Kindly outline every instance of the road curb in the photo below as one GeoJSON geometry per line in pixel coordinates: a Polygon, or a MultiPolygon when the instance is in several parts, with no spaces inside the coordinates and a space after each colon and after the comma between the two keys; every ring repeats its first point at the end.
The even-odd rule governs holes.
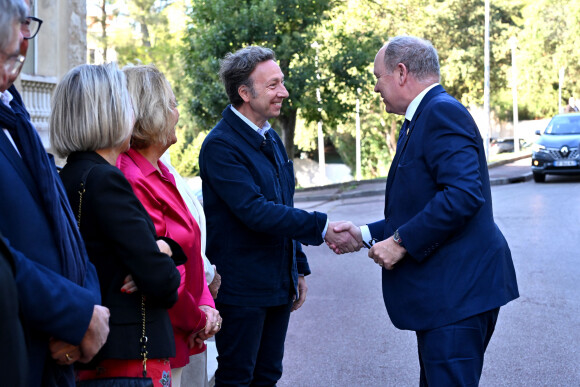
{"type": "Polygon", "coordinates": [[[511,177],[506,177],[490,179],[490,185],[493,186],[509,184],[530,181],[533,177],[533,176],[532,172],[530,172],[525,174],[517,176],[511,177]]]}
{"type": "MultiPolygon", "coordinates": [[[[300,202],[325,201],[332,201],[352,198],[373,196],[378,195],[384,195],[385,190],[386,178],[380,178],[366,180],[352,181],[321,186],[296,189],[295,201],[300,202]],[[375,185],[375,187],[363,187],[366,185],[375,185]],[[336,190],[332,192],[327,192],[330,190],[336,190]]],[[[533,176],[531,171],[520,175],[505,177],[490,178],[490,185],[495,186],[530,181],[533,176]]],[[[498,167],[523,159],[531,157],[531,154],[525,154],[488,164],[488,169],[492,169],[498,167]]]]}
{"type": "Polygon", "coordinates": [[[529,158],[531,157],[531,153],[527,153],[507,159],[494,162],[488,164],[488,169],[508,164],[522,159],[529,158]]]}

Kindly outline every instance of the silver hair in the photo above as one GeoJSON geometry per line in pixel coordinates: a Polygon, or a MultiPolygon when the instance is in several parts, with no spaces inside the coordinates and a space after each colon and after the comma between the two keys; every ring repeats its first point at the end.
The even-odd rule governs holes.
{"type": "Polygon", "coordinates": [[[28,8],[23,0],[0,0],[0,50],[4,51],[13,38],[13,28],[15,23],[21,23],[25,21],[28,13],[28,8]]]}
{"type": "Polygon", "coordinates": [[[430,41],[416,37],[410,36],[398,36],[390,39],[386,45],[384,61],[387,71],[392,72],[399,62],[403,64],[407,67],[408,72],[414,76],[420,82],[425,81],[440,80],[440,68],[438,55],[436,50],[433,46],[430,41]]]}
{"type": "Polygon", "coordinates": [[[133,112],[125,75],[114,62],[102,65],[80,65],[69,71],[58,85],[52,100],[52,108],[50,120],[50,137],[53,148],[60,157],[66,157],[71,153],[77,151],[91,151],[119,147],[131,134],[133,122],[133,112]]]}
{"type": "Polygon", "coordinates": [[[238,107],[244,102],[239,94],[238,90],[240,86],[245,85],[249,87],[252,94],[254,94],[253,83],[250,75],[254,70],[258,64],[270,60],[275,60],[275,54],[271,49],[258,46],[249,46],[232,53],[228,53],[221,62],[219,74],[220,78],[224,84],[226,93],[231,103],[234,107],[238,107]]]}

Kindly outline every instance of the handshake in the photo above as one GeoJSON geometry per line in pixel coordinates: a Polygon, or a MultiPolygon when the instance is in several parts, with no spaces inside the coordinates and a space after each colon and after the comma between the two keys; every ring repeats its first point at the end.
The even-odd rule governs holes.
{"type": "MultiPolygon", "coordinates": [[[[355,226],[352,222],[346,221],[340,221],[338,222],[330,222],[324,239],[329,248],[337,254],[351,253],[360,250],[363,246],[362,235],[360,227],[355,226]]],[[[405,257],[407,250],[391,236],[385,240],[375,243],[369,250],[368,255],[373,261],[384,269],[391,270],[394,268],[395,264],[405,257]]]]}
{"type": "Polygon", "coordinates": [[[335,222],[330,222],[324,239],[329,248],[337,254],[351,253],[360,250],[363,246],[361,229],[349,221],[339,221],[335,222]]]}

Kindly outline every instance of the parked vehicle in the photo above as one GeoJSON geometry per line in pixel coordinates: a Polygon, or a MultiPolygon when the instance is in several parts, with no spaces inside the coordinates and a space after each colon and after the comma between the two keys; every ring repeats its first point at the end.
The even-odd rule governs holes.
{"type": "Polygon", "coordinates": [[[500,139],[494,138],[490,140],[490,144],[489,151],[491,155],[502,153],[513,152],[514,150],[514,138],[504,138],[500,139]]]}
{"type": "MultiPolygon", "coordinates": [[[[502,153],[507,153],[514,152],[514,138],[491,138],[490,141],[490,146],[489,151],[490,155],[494,155],[502,153]]],[[[520,138],[519,140],[520,150],[524,148],[529,147],[530,144],[525,141],[525,140],[520,138]]]]}
{"type": "Polygon", "coordinates": [[[547,174],[561,175],[572,174],[580,174],[580,113],[568,113],[554,116],[546,128],[543,133],[536,131],[540,137],[532,146],[532,167],[533,177],[535,182],[544,182],[547,174]]]}

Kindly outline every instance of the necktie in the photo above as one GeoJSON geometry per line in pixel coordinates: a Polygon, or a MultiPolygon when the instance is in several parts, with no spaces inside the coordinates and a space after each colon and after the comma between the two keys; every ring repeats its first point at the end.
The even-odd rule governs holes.
{"type": "Polygon", "coordinates": [[[397,143],[397,147],[402,143],[404,138],[407,136],[410,122],[409,120],[405,119],[405,120],[402,126],[399,134],[399,138],[397,143]]]}

